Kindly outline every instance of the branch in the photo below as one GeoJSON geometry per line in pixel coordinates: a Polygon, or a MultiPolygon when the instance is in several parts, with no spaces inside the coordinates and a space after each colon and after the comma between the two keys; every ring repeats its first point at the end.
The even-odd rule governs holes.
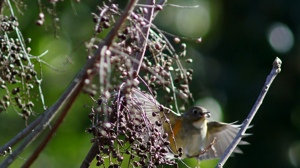
{"type": "Polygon", "coordinates": [[[67,104],[67,108],[66,106],[64,111],[62,111],[62,112],[58,118],[55,122],[56,123],[52,126],[50,131],[41,143],[35,150],[22,166],[22,168],[29,168],[34,161],[36,160],[39,155],[44,149],[47,145],[50,140],[63,121],[70,109],[77,96],[72,96],[73,100],[68,100],[71,102],[67,104]]]}
{"type": "Polygon", "coordinates": [[[99,147],[97,143],[97,141],[95,142],[94,143],[87,155],[83,161],[80,167],[81,168],[86,168],[90,167],[90,165],[93,160],[99,151],[99,147]]]}
{"type": "Polygon", "coordinates": [[[244,135],[251,122],[259,108],[263,101],[272,83],[276,76],[280,73],[282,61],[277,57],[276,58],[273,63],[273,67],[268,77],[267,78],[263,88],[255,104],[247,117],[244,121],[241,128],[231,144],[230,145],[225,152],[216,167],[217,168],[222,168],[225,163],[231,154],[237,146],[241,140],[243,135],[244,135]]]}
{"type": "Polygon", "coordinates": [[[13,138],[3,146],[0,149],[0,153],[4,153],[5,149],[6,150],[10,147],[12,147],[25,137],[30,132],[39,124],[44,116],[45,113],[43,114],[36,119],[28,126],[20,132],[13,138]]]}
{"type": "Polygon", "coordinates": [[[34,141],[37,136],[46,128],[53,119],[55,115],[59,112],[59,109],[65,110],[62,106],[70,104],[70,106],[73,102],[73,101],[77,96],[80,92],[81,89],[83,85],[82,80],[85,75],[84,71],[81,71],[81,73],[79,73],[75,79],[67,89],[63,95],[61,97],[55,104],[45,111],[44,116],[39,124],[34,128],[33,128],[31,132],[20,146],[14,151],[8,157],[0,166],[1,167],[8,167],[20,154],[30,143],[34,141]]]}

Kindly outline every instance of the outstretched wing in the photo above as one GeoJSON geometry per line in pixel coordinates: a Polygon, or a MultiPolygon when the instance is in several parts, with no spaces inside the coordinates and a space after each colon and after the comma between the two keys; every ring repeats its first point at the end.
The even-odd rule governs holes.
{"type": "Polygon", "coordinates": [[[160,106],[161,106],[152,95],[143,92],[135,88],[132,88],[132,90],[130,96],[132,106],[139,114],[142,113],[141,115],[145,115],[150,121],[153,125],[157,120],[161,119],[159,117],[159,112],[161,111],[160,106]]]}
{"type": "MultiPolygon", "coordinates": [[[[178,118],[174,113],[157,102],[155,98],[151,95],[147,93],[141,91],[133,87],[129,95],[126,99],[131,101],[127,103],[128,113],[129,111],[132,118],[137,118],[142,119],[141,122],[143,122],[147,125],[145,126],[151,128],[152,126],[161,133],[161,136],[164,132],[168,133],[169,137],[169,141],[171,146],[174,144],[174,140],[172,135],[170,134],[178,132],[177,131],[177,129],[173,130],[172,125],[174,125],[178,118]],[[169,119],[169,123],[165,122],[166,119],[169,119]],[[146,124],[149,123],[150,122],[151,124],[146,124]]],[[[167,147],[168,149],[170,153],[167,153],[167,158],[171,159],[175,158],[174,157],[171,147],[167,147]]],[[[165,140],[158,140],[157,143],[163,147],[166,147],[164,144],[165,140]]],[[[147,140],[148,138],[147,133],[143,133],[145,134],[144,139],[147,140]]],[[[174,149],[172,150],[175,150],[175,146],[174,149]]]]}
{"type": "MultiPolygon", "coordinates": [[[[207,152],[200,156],[200,160],[210,159],[217,158],[221,157],[230,144],[233,140],[239,131],[240,129],[240,125],[236,125],[232,123],[231,124],[213,121],[209,122],[208,121],[207,127],[208,125],[207,138],[206,143],[204,147],[205,148],[210,146],[214,139],[216,139],[216,142],[209,148],[207,152]]],[[[239,145],[245,145],[250,143],[244,141],[240,141],[239,145]]],[[[237,148],[233,151],[236,153],[242,153],[242,151],[238,148],[237,148]]]]}

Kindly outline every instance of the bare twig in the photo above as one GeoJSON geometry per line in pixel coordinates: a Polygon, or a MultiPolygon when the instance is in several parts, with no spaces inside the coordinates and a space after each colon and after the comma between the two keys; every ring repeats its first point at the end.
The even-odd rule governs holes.
{"type": "Polygon", "coordinates": [[[203,150],[198,153],[191,156],[188,156],[188,158],[198,158],[199,157],[200,159],[200,156],[206,153],[206,151],[207,153],[209,149],[215,150],[214,149],[213,145],[218,141],[215,136],[213,140],[204,150],[203,150]]]}
{"type": "Polygon", "coordinates": [[[246,131],[255,115],[263,101],[267,93],[269,88],[270,88],[271,84],[275,78],[280,72],[281,70],[281,66],[282,62],[277,56],[275,60],[273,63],[273,67],[271,71],[271,72],[267,78],[263,88],[255,104],[247,117],[244,121],[240,130],[236,136],[233,141],[230,145],[226,150],[216,167],[216,168],[220,168],[223,167],[223,166],[231,154],[239,143],[246,131]]]}
{"type": "MultiPolygon", "coordinates": [[[[148,22],[148,25],[142,28],[142,34],[140,34],[140,38],[138,46],[139,48],[143,48],[142,49],[141,51],[136,53],[135,59],[140,61],[139,64],[133,63],[133,68],[136,73],[137,74],[138,74],[141,66],[146,49],[147,40],[148,40],[149,33],[153,18],[154,8],[149,7],[148,9],[148,13],[146,13],[145,20],[149,21],[148,22]]],[[[155,4],[155,0],[147,0],[145,5],[152,6],[155,4]]]]}
{"type": "Polygon", "coordinates": [[[168,6],[180,8],[198,8],[199,6],[200,5],[190,6],[185,6],[173,4],[166,4],[163,6],[168,6]]]}

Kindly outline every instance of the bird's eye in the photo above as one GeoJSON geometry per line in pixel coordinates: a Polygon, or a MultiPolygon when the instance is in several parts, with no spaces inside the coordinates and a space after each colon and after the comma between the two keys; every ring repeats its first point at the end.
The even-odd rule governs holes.
{"type": "Polygon", "coordinates": [[[192,114],[197,114],[199,112],[195,109],[194,108],[192,112],[194,113],[192,114]]]}

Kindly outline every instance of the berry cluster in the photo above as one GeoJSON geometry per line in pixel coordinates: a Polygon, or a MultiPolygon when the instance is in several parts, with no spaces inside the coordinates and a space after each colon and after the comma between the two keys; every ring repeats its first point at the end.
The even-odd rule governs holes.
{"type": "MultiPolygon", "coordinates": [[[[97,144],[99,149],[96,157],[98,166],[103,165],[110,165],[110,167],[117,167],[125,164],[131,167],[154,167],[165,164],[172,165],[176,165],[175,161],[168,158],[170,153],[168,135],[164,133],[162,126],[170,121],[163,114],[165,108],[160,105],[155,99],[157,94],[164,93],[165,97],[165,102],[171,109],[174,104],[179,103],[183,104],[192,98],[188,85],[192,78],[193,71],[190,69],[185,69],[182,63],[191,63],[192,59],[186,58],[186,44],[181,44],[183,50],[177,53],[162,31],[156,28],[150,28],[149,39],[144,39],[145,35],[142,30],[150,26],[149,22],[145,18],[149,8],[136,8],[123,24],[122,28],[118,33],[116,38],[112,46],[101,48],[100,54],[100,59],[95,62],[94,67],[87,71],[88,77],[84,82],[84,92],[90,95],[96,103],[96,107],[92,107],[92,111],[89,115],[92,123],[91,127],[86,130],[93,135],[92,142],[97,144]],[[151,97],[143,93],[144,102],[135,96],[138,85],[142,83],[142,88],[151,92],[151,97]],[[136,59],[139,54],[143,49],[140,44],[144,41],[147,47],[145,55],[141,61],[136,59]],[[151,101],[155,105],[149,113],[145,112],[144,105],[146,101],[151,101]],[[141,71],[137,72],[135,65],[138,63],[141,71]]],[[[100,42],[102,33],[105,34],[105,30],[113,28],[116,20],[122,14],[122,10],[116,4],[110,3],[110,5],[105,5],[98,7],[98,11],[92,14],[95,25],[95,35],[86,45],[91,55],[99,48],[96,44],[100,42]]],[[[177,155],[171,154],[175,157],[179,157],[181,153],[180,149],[177,155]]],[[[176,36],[177,44],[181,41],[176,36]]],[[[144,92],[139,91],[140,95],[144,92]]],[[[180,107],[184,108],[184,104],[180,107]]],[[[160,8],[154,9],[161,10],[160,8]]]]}
{"type": "MultiPolygon", "coordinates": [[[[0,112],[5,111],[9,106],[13,105],[14,109],[17,111],[21,110],[21,115],[26,119],[31,115],[34,104],[30,99],[32,98],[31,91],[35,86],[40,84],[39,80],[36,78],[37,73],[34,68],[34,66],[31,62],[29,58],[29,54],[30,48],[25,49],[24,42],[18,38],[9,38],[9,33],[13,31],[17,30],[18,23],[16,17],[11,17],[3,16],[1,20],[1,24],[0,26],[3,33],[0,36],[0,91],[1,89],[3,94],[0,103],[0,112]],[[20,108],[18,110],[14,107],[20,108]]],[[[26,42],[30,42],[29,38],[26,42]]]]}
{"type": "MultiPolygon", "coordinates": [[[[115,94],[115,99],[109,107],[100,105],[99,107],[89,115],[91,119],[95,121],[95,117],[101,115],[101,120],[91,127],[87,129],[87,132],[91,133],[95,136],[92,141],[98,144],[99,151],[96,157],[98,166],[103,165],[106,157],[112,162],[108,165],[122,165],[125,157],[129,158],[129,164],[133,167],[155,167],[162,164],[176,165],[176,161],[168,159],[167,155],[169,154],[168,146],[170,143],[168,140],[168,134],[163,133],[162,122],[167,122],[166,118],[160,116],[159,114],[164,112],[158,103],[156,107],[153,107],[154,111],[151,110],[151,115],[146,113],[144,103],[136,94],[136,89],[132,87],[133,91],[127,88],[123,88],[120,92],[115,94]]],[[[150,98],[144,101],[156,101],[150,98]]],[[[97,102],[103,103],[105,100],[97,102]]],[[[141,91],[139,94],[143,94],[141,91]]]]}

